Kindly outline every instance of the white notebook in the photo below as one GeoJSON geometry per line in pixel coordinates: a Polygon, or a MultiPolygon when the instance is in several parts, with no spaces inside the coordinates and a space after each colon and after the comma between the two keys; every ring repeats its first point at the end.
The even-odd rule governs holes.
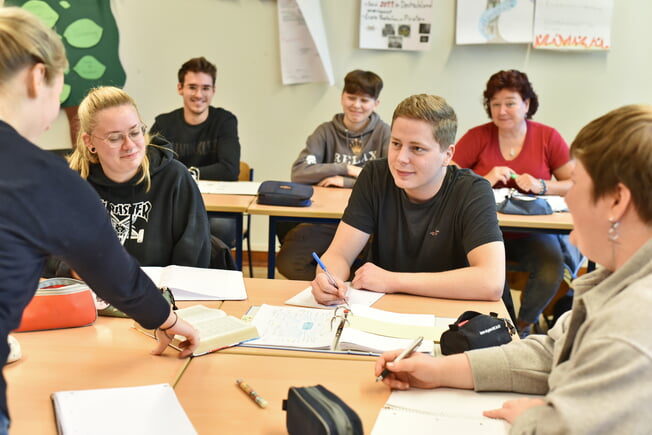
{"type": "Polygon", "coordinates": [[[409,426],[411,435],[442,434],[505,434],[509,432],[510,425],[503,420],[493,419],[483,416],[482,411],[500,408],[505,401],[525,397],[538,397],[529,395],[503,392],[477,392],[470,390],[464,390],[444,388],[425,390],[421,389],[399,390],[393,391],[376,419],[371,435],[393,435],[404,432],[409,426]]]}
{"type": "Polygon", "coordinates": [[[170,265],[165,267],[159,267],[149,266],[141,268],[157,286],[170,288],[176,300],[246,300],[247,296],[242,271],[170,265]]]}
{"type": "Polygon", "coordinates": [[[65,435],[74,434],[115,435],[158,435],[162,434],[193,435],[197,433],[178,400],[172,387],[168,383],[144,386],[55,392],[52,395],[59,434],[65,435]]]}

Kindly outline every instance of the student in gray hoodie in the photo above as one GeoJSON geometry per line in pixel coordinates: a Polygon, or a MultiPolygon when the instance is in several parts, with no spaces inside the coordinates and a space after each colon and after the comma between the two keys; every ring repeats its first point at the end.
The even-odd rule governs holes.
{"type": "MultiPolygon", "coordinates": [[[[365,162],[386,157],[390,136],[390,128],[375,111],[380,102],[379,96],[383,86],[382,78],[370,71],[354,70],[345,76],[341,102],[343,112],[335,115],[331,121],[323,123],[308,137],[305,148],[301,152],[292,167],[292,181],[326,187],[352,188],[365,162]]],[[[277,268],[287,279],[312,280],[315,275],[315,263],[311,254],[313,251],[321,255],[328,247],[335,233],[336,225],[320,224],[299,224],[293,228],[283,237],[281,249],[277,258],[277,268]]]]}

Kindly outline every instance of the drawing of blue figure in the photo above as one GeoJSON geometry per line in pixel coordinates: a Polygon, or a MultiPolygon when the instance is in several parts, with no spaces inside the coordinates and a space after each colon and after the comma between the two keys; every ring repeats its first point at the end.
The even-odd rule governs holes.
{"type": "Polygon", "coordinates": [[[517,0],[487,0],[486,10],[482,13],[479,19],[479,30],[482,35],[487,41],[496,42],[504,42],[505,40],[500,34],[498,23],[499,18],[501,14],[514,8],[517,4],[517,0]]]}

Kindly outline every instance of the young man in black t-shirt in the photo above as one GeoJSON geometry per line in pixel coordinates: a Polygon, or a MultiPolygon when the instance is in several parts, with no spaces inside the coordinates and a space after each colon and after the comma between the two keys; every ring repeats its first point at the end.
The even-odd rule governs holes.
{"type": "Polygon", "coordinates": [[[352,287],[387,293],[400,292],[435,297],[484,300],[499,300],[505,287],[505,255],[501,232],[498,225],[494,199],[489,182],[469,171],[448,165],[453,155],[457,120],[454,110],[440,97],[422,94],[412,96],[402,101],[393,114],[391,138],[387,160],[370,161],[362,171],[354,187],[349,203],[332,242],[322,259],[336,280],[337,288],[330,283],[323,271],[318,269],[316,278],[312,282],[313,294],[318,301],[325,304],[341,303],[345,297],[345,281],[349,276],[352,263],[372,235],[370,260],[354,272],[352,287]]]}

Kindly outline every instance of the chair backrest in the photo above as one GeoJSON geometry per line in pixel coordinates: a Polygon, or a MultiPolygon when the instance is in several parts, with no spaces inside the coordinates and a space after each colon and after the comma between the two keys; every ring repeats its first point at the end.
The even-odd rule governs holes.
{"type": "Polygon", "coordinates": [[[246,162],[240,161],[240,170],[239,174],[238,181],[253,181],[253,170],[246,162]]]}

